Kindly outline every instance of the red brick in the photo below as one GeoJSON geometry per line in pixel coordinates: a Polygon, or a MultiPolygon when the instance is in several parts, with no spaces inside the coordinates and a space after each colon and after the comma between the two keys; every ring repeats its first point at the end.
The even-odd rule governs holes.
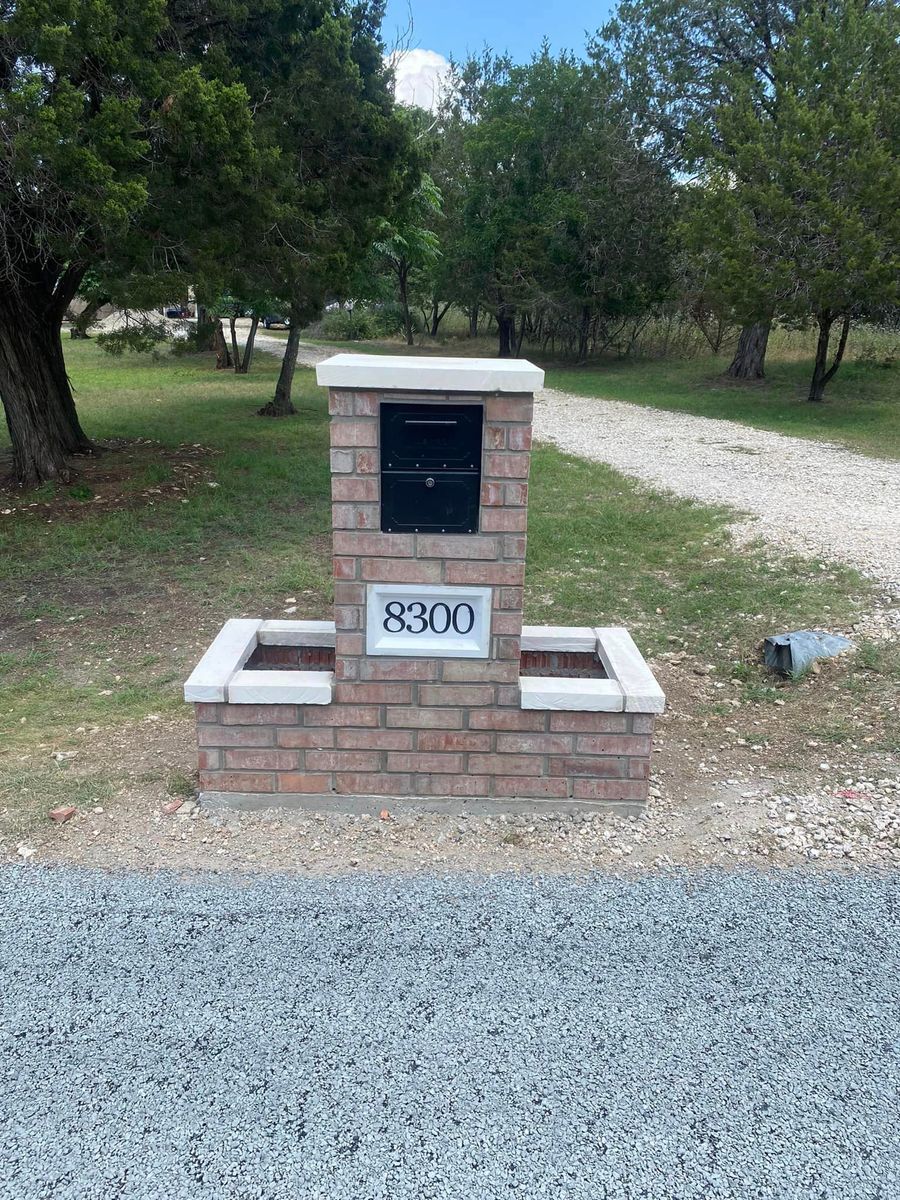
{"type": "MultiPolygon", "coordinates": [[[[356,682],[359,678],[359,668],[361,659],[357,657],[341,657],[335,659],[334,668],[334,678],[339,681],[346,682],[356,682]]],[[[359,653],[362,653],[361,648],[359,653]]]]}
{"type": "Polygon", "coordinates": [[[388,534],[372,531],[339,531],[334,532],[333,541],[335,554],[356,556],[363,555],[407,558],[413,556],[415,549],[415,540],[413,534],[388,534]]]}
{"type": "Polygon", "coordinates": [[[531,422],[533,415],[533,396],[525,394],[519,396],[491,396],[486,398],[485,414],[487,422],[500,421],[531,422]]]}
{"type": "Polygon", "coordinates": [[[271,793],[275,791],[276,776],[270,773],[211,771],[200,773],[200,790],[215,791],[257,793],[271,793]]]}
{"type": "Polygon", "coordinates": [[[506,448],[506,430],[505,426],[491,425],[484,426],[483,445],[486,450],[501,450],[506,448]]]}
{"type": "Polygon", "coordinates": [[[365,683],[336,683],[334,689],[335,699],[338,704],[410,704],[412,700],[412,685],[407,683],[367,682],[365,683]]]}
{"type": "Polygon", "coordinates": [[[333,416],[352,416],[354,412],[354,393],[341,390],[329,389],[329,395],[328,412],[333,416]]]}
{"type": "Polygon", "coordinates": [[[346,557],[334,557],[333,562],[333,574],[335,579],[352,580],[356,578],[357,570],[357,562],[356,558],[346,557]]]}
{"type": "Polygon", "coordinates": [[[225,764],[227,769],[238,770],[264,771],[273,770],[295,770],[299,764],[299,755],[296,750],[282,749],[254,750],[242,749],[225,751],[225,764]]]}
{"type": "MultiPolygon", "coordinates": [[[[481,563],[448,561],[446,565],[446,580],[447,584],[508,585],[517,586],[522,584],[524,577],[524,563],[481,563]]],[[[367,578],[364,568],[363,578],[367,578]]],[[[440,566],[436,563],[428,565],[440,566]]]]}
{"type": "Polygon", "coordinates": [[[498,685],[497,692],[497,705],[502,708],[507,707],[519,708],[520,704],[520,688],[517,682],[515,686],[502,685],[498,685]]]}
{"type": "Polygon", "coordinates": [[[648,786],[646,782],[628,781],[619,779],[613,780],[575,778],[572,785],[572,794],[576,799],[601,799],[613,801],[647,801],[648,786]]]}
{"type": "Polygon", "coordinates": [[[426,706],[437,706],[441,705],[486,706],[495,702],[495,688],[489,685],[433,685],[421,684],[419,688],[419,703],[426,706]]]}
{"type": "Polygon", "coordinates": [[[498,608],[505,610],[521,612],[523,605],[524,588],[520,587],[504,587],[495,592],[495,603],[498,608]]]}
{"type": "MultiPolygon", "coordinates": [[[[481,487],[481,506],[488,507],[498,506],[503,504],[503,492],[504,484],[497,482],[483,481],[481,487]]],[[[485,528],[484,523],[484,518],[486,514],[482,512],[482,528],[485,528]]]]}
{"type": "Polygon", "coordinates": [[[227,747],[232,746],[251,747],[272,746],[275,740],[274,728],[229,726],[210,726],[198,728],[199,746],[227,747]]]}
{"type": "Polygon", "coordinates": [[[342,749],[403,750],[412,750],[414,735],[412,731],[400,729],[381,729],[367,730],[337,729],[337,746],[342,749]]]}
{"type": "Polygon", "coordinates": [[[643,758],[628,758],[628,774],[629,778],[633,779],[648,780],[650,773],[650,763],[649,759],[643,758]]]}
{"type": "Polygon", "coordinates": [[[518,666],[521,654],[520,637],[497,637],[495,645],[495,654],[498,659],[509,661],[516,664],[516,674],[515,679],[518,680],[518,666]]]}
{"type": "Polygon", "coordinates": [[[488,776],[459,775],[419,775],[414,779],[415,793],[420,796],[437,796],[490,797],[492,788],[492,779],[488,776]]]}
{"type": "Polygon", "coordinates": [[[504,493],[504,503],[508,506],[526,506],[528,499],[528,492],[529,486],[527,482],[507,482],[503,485],[504,493]]]}
{"type": "Polygon", "coordinates": [[[339,705],[329,705],[325,706],[309,706],[304,711],[304,722],[307,727],[327,726],[362,727],[377,727],[379,723],[379,710],[374,707],[339,705]]]}
{"type": "Polygon", "coordinates": [[[361,583],[338,581],[334,583],[334,600],[336,604],[344,604],[363,605],[366,601],[365,586],[361,583]]]}
{"type": "Polygon", "coordinates": [[[499,797],[542,797],[567,798],[569,793],[568,781],[564,779],[540,777],[512,776],[497,776],[494,780],[494,794],[499,797]]]}
{"type": "Polygon", "coordinates": [[[550,759],[549,774],[553,776],[590,776],[610,779],[623,778],[627,772],[628,759],[619,757],[555,757],[550,759]]]}
{"type": "Polygon", "coordinates": [[[410,793],[410,776],[406,774],[387,775],[383,774],[349,773],[338,773],[335,778],[336,791],[343,794],[358,795],[372,794],[403,797],[410,793]]]}
{"type": "Polygon", "coordinates": [[[311,770],[336,771],[378,771],[381,765],[381,754],[377,751],[345,750],[309,750],[306,754],[306,764],[311,770]]]}
{"type": "Polygon", "coordinates": [[[369,581],[407,583],[440,583],[442,562],[438,560],[415,561],[411,559],[371,558],[361,559],[361,579],[369,581]]]}
{"type": "Polygon", "coordinates": [[[332,778],[330,774],[313,774],[305,773],[282,773],[277,778],[277,792],[284,793],[324,794],[332,792],[332,778]]]}
{"type": "Polygon", "coordinates": [[[462,725],[462,711],[458,708],[435,708],[431,709],[413,708],[387,708],[386,713],[386,722],[388,727],[440,729],[460,729],[462,725]]]}
{"type": "Polygon", "coordinates": [[[378,505],[355,503],[338,503],[332,505],[332,526],[334,530],[378,530],[380,525],[380,509],[378,505]]]}
{"type": "Polygon", "coordinates": [[[387,771],[407,771],[452,774],[462,774],[463,768],[463,756],[458,753],[426,753],[388,752],[387,757],[387,771]]]}
{"type": "Polygon", "coordinates": [[[368,681],[379,680],[435,681],[440,675],[440,662],[433,659],[409,659],[397,661],[375,657],[362,660],[361,668],[361,678],[368,681]]]}
{"type": "Polygon", "coordinates": [[[468,761],[469,770],[475,773],[516,775],[544,775],[544,759],[539,755],[523,754],[519,755],[497,754],[470,754],[468,761]]]}
{"type": "Polygon", "coordinates": [[[496,748],[498,752],[511,753],[542,754],[547,753],[558,754],[571,752],[573,739],[571,735],[523,732],[525,733],[501,733],[497,735],[496,748]]]}
{"type": "Polygon", "coordinates": [[[525,558],[527,541],[525,535],[508,535],[503,538],[503,556],[507,559],[525,558]]]}
{"type": "Polygon", "coordinates": [[[374,502],[379,500],[379,485],[377,477],[333,476],[331,480],[333,501],[365,501],[374,502]]]}
{"type": "Polygon", "coordinates": [[[334,743],[334,729],[330,727],[318,728],[307,728],[295,727],[277,729],[277,744],[282,747],[298,749],[302,748],[323,749],[330,748],[334,743]]]}
{"type": "Polygon", "coordinates": [[[221,764],[222,753],[218,748],[211,750],[200,750],[198,754],[198,767],[202,770],[213,770],[221,768],[221,764]]]}
{"type": "Polygon", "coordinates": [[[197,722],[217,722],[220,718],[220,713],[221,705],[213,703],[195,703],[195,714],[197,722]]]}
{"type": "Polygon", "coordinates": [[[514,662],[480,661],[464,659],[448,659],[443,664],[443,682],[486,682],[515,683],[518,679],[519,670],[518,661],[514,662]]]}
{"type": "Polygon", "coordinates": [[[604,755],[624,755],[649,756],[651,745],[650,738],[646,736],[629,736],[601,735],[594,736],[579,736],[576,741],[576,752],[581,753],[604,755]]]}
{"type": "Polygon", "coordinates": [[[334,616],[336,631],[358,630],[361,626],[362,620],[362,607],[353,605],[334,605],[334,616]]]}
{"type": "Polygon", "coordinates": [[[376,392],[365,392],[361,391],[355,393],[355,413],[359,416],[377,416],[379,412],[380,402],[380,395],[376,392]]]}
{"type": "Polygon", "coordinates": [[[520,636],[523,622],[521,612],[502,612],[494,610],[492,622],[492,633],[496,636],[504,635],[511,636],[520,636]]]}
{"type": "Polygon", "coordinates": [[[499,556],[499,544],[497,539],[478,536],[460,536],[456,535],[451,538],[445,536],[425,535],[419,534],[417,542],[417,553],[420,558],[426,558],[494,560],[499,556]]]}
{"type": "Polygon", "coordinates": [[[512,479],[524,479],[528,477],[529,471],[529,456],[524,454],[497,452],[489,452],[485,454],[484,465],[485,474],[493,478],[512,479]]]}
{"type": "Polygon", "coordinates": [[[377,474],[381,471],[377,452],[373,450],[358,450],[356,454],[355,467],[357,474],[363,475],[370,474],[377,474]]]}
{"type": "Polygon", "coordinates": [[[507,439],[508,449],[512,451],[530,451],[532,446],[532,428],[529,426],[517,426],[509,429],[507,439]]]}
{"type": "Polygon", "coordinates": [[[230,725],[284,725],[297,723],[298,718],[296,705],[257,705],[242,704],[238,705],[227,705],[223,714],[223,723],[230,725]]]}
{"type": "Polygon", "coordinates": [[[654,730],[655,718],[653,715],[645,714],[633,714],[631,718],[632,722],[632,732],[635,734],[652,734],[654,730]]]}
{"type": "Polygon", "coordinates": [[[418,733],[417,748],[420,752],[448,752],[461,751],[486,752],[491,750],[492,735],[488,732],[454,731],[431,731],[423,730],[418,733]]]}
{"type": "Polygon", "coordinates": [[[330,426],[330,434],[331,446],[336,448],[345,447],[376,447],[378,443],[378,427],[376,421],[364,419],[342,420],[332,422],[330,426]]]}
{"type": "Polygon", "coordinates": [[[527,508],[507,508],[499,507],[484,511],[481,516],[481,527],[484,532],[521,532],[527,528],[527,508]]]}
{"type": "Polygon", "coordinates": [[[520,731],[542,731],[546,729],[547,713],[532,711],[513,710],[484,710],[470,713],[469,727],[473,729],[520,731]]]}
{"type": "Polygon", "coordinates": [[[628,718],[623,714],[564,712],[552,712],[550,716],[550,727],[551,731],[585,733],[625,733],[628,729],[628,718]]]}
{"type": "Polygon", "coordinates": [[[345,631],[336,631],[336,661],[344,656],[355,657],[363,654],[365,649],[365,637],[361,632],[345,631]]]}

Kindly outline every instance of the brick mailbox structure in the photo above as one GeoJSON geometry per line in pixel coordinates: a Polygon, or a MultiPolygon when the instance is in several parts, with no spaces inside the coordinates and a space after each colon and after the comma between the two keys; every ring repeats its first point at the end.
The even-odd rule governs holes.
{"type": "Polygon", "coordinates": [[[533,399],[544,374],[528,362],[338,355],[318,366],[318,382],[329,387],[333,516],[334,621],[228,620],[185,686],[185,697],[197,707],[201,801],[209,806],[371,809],[394,806],[482,811],[640,807],[647,799],[653,719],[665,707],[663,694],[625,629],[522,626],[533,399]]]}

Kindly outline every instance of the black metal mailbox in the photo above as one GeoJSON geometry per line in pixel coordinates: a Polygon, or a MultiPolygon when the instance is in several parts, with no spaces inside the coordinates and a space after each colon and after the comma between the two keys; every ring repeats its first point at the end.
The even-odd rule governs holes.
{"type": "Polygon", "coordinates": [[[381,526],[383,532],[422,532],[456,534],[477,532],[480,496],[483,408],[482,404],[446,405],[384,402],[381,406],[381,526]]]}

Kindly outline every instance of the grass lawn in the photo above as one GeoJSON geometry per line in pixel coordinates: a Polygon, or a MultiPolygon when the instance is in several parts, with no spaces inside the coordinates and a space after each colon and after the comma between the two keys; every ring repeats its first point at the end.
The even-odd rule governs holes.
{"type": "MultiPolygon", "coordinates": [[[[132,750],[122,731],[146,720],[167,723],[188,737],[190,713],[181,700],[181,684],[223,620],[234,615],[327,617],[330,604],[330,520],[326,399],[309,369],[296,373],[294,418],[274,422],[253,415],[274,389],[278,359],[261,353],[247,378],[213,371],[209,357],[108,357],[91,342],[67,344],[68,362],[84,424],[90,435],[114,448],[86,464],[77,483],[22,496],[0,493],[0,832],[21,829],[24,809],[42,815],[53,800],[96,801],[115,793],[132,750]],[[108,764],[95,776],[76,776],[53,755],[84,747],[88,738],[109,746],[108,764]]],[[[534,453],[525,618],[534,622],[628,624],[646,654],[685,648],[713,670],[730,697],[735,686],[751,704],[784,695],[755,664],[756,648],[763,634],[804,626],[840,627],[868,602],[871,588],[853,573],[733,547],[726,530],[726,512],[657,495],[606,469],[540,446],[534,453]]],[[[837,712],[846,712],[890,688],[897,665],[872,646],[840,670],[837,712]]],[[[140,768],[178,794],[192,786],[183,766],[174,769],[163,751],[140,768]]]]}

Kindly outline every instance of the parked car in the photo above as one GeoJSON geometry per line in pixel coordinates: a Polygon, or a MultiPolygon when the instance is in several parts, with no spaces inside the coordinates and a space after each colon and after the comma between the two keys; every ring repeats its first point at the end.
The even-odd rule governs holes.
{"type": "Polygon", "coordinates": [[[190,316],[189,309],[183,305],[171,305],[165,308],[165,316],[168,318],[175,318],[182,319],[190,316]]]}
{"type": "Polygon", "coordinates": [[[279,326],[286,329],[290,327],[290,318],[271,314],[263,316],[262,321],[265,329],[270,329],[276,326],[279,326]]]}

